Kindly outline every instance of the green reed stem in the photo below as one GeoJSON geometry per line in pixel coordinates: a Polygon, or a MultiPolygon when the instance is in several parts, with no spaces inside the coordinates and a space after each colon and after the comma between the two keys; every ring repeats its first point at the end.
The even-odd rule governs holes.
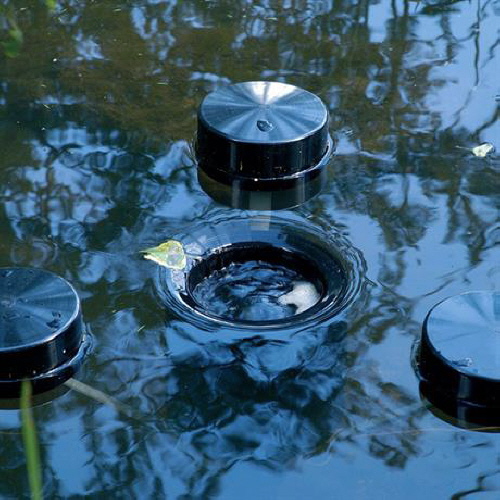
{"type": "Polygon", "coordinates": [[[32,500],[42,500],[43,496],[42,491],[42,479],[39,447],[36,433],[31,404],[31,398],[32,390],[30,380],[23,380],[21,388],[21,396],[20,401],[22,428],[22,435],[26,458],[29,484],[32,500]]]}

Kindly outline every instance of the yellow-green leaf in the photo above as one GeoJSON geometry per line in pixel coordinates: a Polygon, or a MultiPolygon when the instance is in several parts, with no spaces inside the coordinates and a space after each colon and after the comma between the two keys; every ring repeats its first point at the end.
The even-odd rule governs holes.
{"type": "Polygon", "coordinates": [[[172,269],[182,270],[186,265],[186,255],[182,243],[175,240],[170,240],[155,247],[143,250],[145,260],[146,259],[151,260],[162,266],[172,269]]]}

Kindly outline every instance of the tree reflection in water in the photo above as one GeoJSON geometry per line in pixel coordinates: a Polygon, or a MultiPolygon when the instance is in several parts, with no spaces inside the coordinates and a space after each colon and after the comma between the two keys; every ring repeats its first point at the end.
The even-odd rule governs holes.
{"type": "MultiPolygon", "coordinates": [[[[138,423],[73,392],[34,410],[42,447],[46,496],[92,495],[205,497],[224,494],[223,478],[245,461],[282,473],[299,469],[313,456],[323,457],[345,476],[341,498],[359,491],[354,464],[370,455],[390,468],[406,469],[408,484],[416,483],[419,470],[441,467],[433,454],[452,456],[444,475],[469,466],[456,490],[482,491],[485,466],[473,446],[493,446],[494,436],[443,434],[429,438],[422,430],[446,425],[432,419],[420,400],[410,361],[410,347],[430,306],[445,296],[473,288],[493,288],[498,272],[493,269],[498,213],[498,154],[480,159],[457,147],[499,141],[496,69],[498,65],[497,8],[493,2],[326,1],[246,2],[125,2],[59,1],[54,12],[34,0],[13,12],[14,3],[6,0],[1,8],[12,13],[24,39],[17,56],[0,60],[1,167],[0,256],[2,265],[29,265],[51,269],[69,279],[81,293],[86,320],[95,337],[94,349],[81,374],[81,379],[140,411],[145,418],[138,423]],[[197,106],[206,93],[226,83],[257,79],[284,80],[319,94],[329,106],[337,149],[325,192],[297,210],[313,222],[347,234],[367,259],[367,301],[349,321],[318,331],[319,340],[302,364],[264,382],[242,362],[241,349],[253,354],[264,347],[245,344],[210,353],[202,346],[194,357],[175,364],[169,356],[168,332],[190,327],[160,308],[153,289],[152,269],[137,252],[218,209],[198,187],[190,153],[197,106]]],[[[11,414],[3,410],[0,417],[2,453],[0,496],[13,497],[26,494],[23,450],[11,414]]],[[[453,495],[454,486],[441,486],[441,498],[453,495]]],[[[430,477],[427,492],[438,483],[430,477]]],[[[368,480],[380,486],[376,475],[368,480]]]]}

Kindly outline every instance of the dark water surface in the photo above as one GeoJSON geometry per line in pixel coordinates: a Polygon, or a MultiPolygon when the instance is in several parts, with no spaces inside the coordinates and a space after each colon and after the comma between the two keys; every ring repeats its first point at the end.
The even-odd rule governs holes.
{"type": "MultiPolygon", "coordinates": [[[[13,1],[0,1],[0,135],[0,266],[38,266],[65,276],[81,294],[85,323],[93,335],[93,348],[78,379],[118,400],[125,408],[102,404],[73,390],[33,409],[42,451],[44,494],[50,498],[395,499],[498,498],[500,494],[500,435],[460,429],[437,417],[421,398],[410,356],[427,310],[445,297],[469,290],[497,288],[500,275],[498,243],[500,140],[500,4],[492,0],[392,1],[146,1],[60,0],[52,13],[41,0],[13,1]],[[281,217],[297,218],[346,239],[362,254],[357,270],[361,284],[354,300],[340,317],[286,335],[286,339],[250,337],[218,342],[218,329],[204,331],[167,308],[155,290],[158,268],[138,252],[231,211],[210,200],[199,187],[190,151],[196,124],[196,108],[206,93],[230,82],[262,79],[293,83],[320,95],[331,112],[331,133],[337,144],[325,192],[298,209],[280,212],[281,217]],[[477,158],[469,149],[488,141],[498,152],[477,158]]],[[[29,496],[18,410],[0,410],[0,498],[29,496]]]]}

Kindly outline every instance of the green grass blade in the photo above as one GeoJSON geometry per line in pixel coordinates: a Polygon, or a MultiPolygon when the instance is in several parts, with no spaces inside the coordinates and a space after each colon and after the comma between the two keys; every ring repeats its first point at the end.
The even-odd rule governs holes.
{"type": "Polygon", "coordinates": [[[22,429],[22,434],[25,451],[27,466],[29,483],[32,500],[40,500],[43,498],[42,491],[42,479],[41,472],[40,455],[31,405],[31,394],[32,390],[30,381],[24,380],[21,387],[21,396],[20,400],[22,429]]]}

